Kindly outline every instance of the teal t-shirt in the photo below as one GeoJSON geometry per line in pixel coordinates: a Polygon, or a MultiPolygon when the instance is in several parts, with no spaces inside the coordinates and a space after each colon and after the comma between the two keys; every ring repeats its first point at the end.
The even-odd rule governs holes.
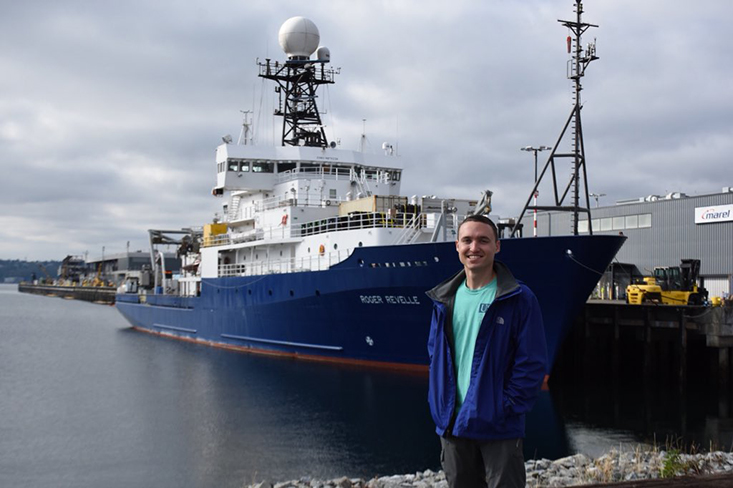
{"type": "Polygon", "coordinates": [[[453,329],[455,357],[454,358],[457,382],[457,405],[458,409],[463,404],[470,382],[472,364],[475,348],[476,339],[485,313],[493,302],[495,298],[497,289],[497,282],[494,278],[490,283],[481,288],[474,290],[468,288],[465,281],[459,286],[456,294],[453,312],[453,329]]]}

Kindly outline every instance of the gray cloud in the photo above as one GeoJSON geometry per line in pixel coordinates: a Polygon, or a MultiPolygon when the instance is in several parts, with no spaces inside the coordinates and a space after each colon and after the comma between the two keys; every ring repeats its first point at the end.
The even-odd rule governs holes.
{"type": "MultiPolygon", "coordinates": [[[[344,148],[356,149],[363,126],[374,151],[386,140],[397,142],[404,166],[403,193],[473,198],[486,187],[495,191],[495,211],[502,216],[517,216],[532,187],[532,155],[518,150],[524,145],[553,145],[571,109],[571,88],[566,76],[565,30],[556,19],[572,19],[573,1],[354,1],[263,1],[120,2],[40,1],[5,3],[0,21],[0,227],[0,258],[58,259],[69,253],[122,251],[129,240],[133,248],[144,248],[147,228],[176,228],[209,222],[222,203],[208,194],[214,183],[214,149],[224,134],[238,135],[241,109],[258,109],[256,133],[259,143],[270,143],[279,129],[268,116],[276,100],[271,87],[258,80],[255,58],[283,59],[276,39],[280,24],[292,15],[306,15],[319,25],[322,43],[331,49],[334,65],[343,68],[336,84],[321,95],[329,136],[340,140],[344,148]]],[[[727,33],[733,5],[723,0],[709,0],[704,7],[680,2],[671,10],[666,1],[586,2],[585,21],[601,25],[585,34],[584,42],[597,38],[600,60],[591,64],[583,84],[583,116],[590,191],[607,194],[603,202],[679,190],[690,194],[711,193],[733,184],[728,161],[733,146],[733,94],[729,91],[731,48],[727,33]]]]}

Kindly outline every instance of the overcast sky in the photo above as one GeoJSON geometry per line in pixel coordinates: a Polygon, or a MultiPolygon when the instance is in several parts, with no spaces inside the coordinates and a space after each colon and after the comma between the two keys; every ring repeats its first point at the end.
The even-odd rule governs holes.
{"type": "MultiPolygon", "coordinates": [[[[532,154],[520,151],[520,146],[554,145],[572,107],[572,86],[566,75],[568,30],[556,20],[574,20],[573,0],[323,0],[295,1],[273,0],[122,0],[0,0],[0,259],[62,259],[66,254],[109,253],[146,248],[148,228],[174,229],[208,223],[223,201],[210,196],[215,182],[214,150],[226,133],[238,139],[242,110],[255,110],[257,143],[272,144],[272,112],[273,86],[257,78],[256,58],[285,59],[277,41],[278,28],[289,17],[300,15],[313,19],[341,74],[320,96],[328,138],[340,140],[343,149],[357,149],[363,127],[374,152],[387,140],[398,146],[403,173],[402,193],[476,199],[482,189],[494,190],[494,213],[504,217],[517,216],[531,191],[534,174],[532,154]]],[[[618,200],[679,191],[692,195],[719,192],[723,186],[732,186],[733,113],[731,20],[733,3],[728,0],[675,1],[669,0],[586,0],[584,21],[600,26],[585,33],[583,45],[597,37],[597,61],[591,63],[583,80],[583,122],[590,192],[606,194],[600,205],[609,205],[618,200]]]]}

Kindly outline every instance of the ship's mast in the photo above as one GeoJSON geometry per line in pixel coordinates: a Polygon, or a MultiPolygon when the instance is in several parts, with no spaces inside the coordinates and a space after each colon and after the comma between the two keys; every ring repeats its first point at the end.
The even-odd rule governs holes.
{"type": "Polygon", "coordinates": [[[317,147],[327,147],[328,143],[317,105],[317,88],[321,85],[334,83],[334,77],[340,70],[324,67],[330,60],[330,54],[327,48],[321,47],[316,51],[320,37],[316,26],[309,20],[302,17],[290,18],[281,28],[279,34],[281,46],[288,56],[288,61],[281,63],[268,59],[263,63],[258,63],[260,70],[259,76],[277,82],[276,91],[279,95],[279,103],[274,115],[283,116],[282,145],[317,147]],[[316,52],[316,60],[311,60],[310,55],[316,52]]]}
{"type": "Polygon", "coordinates": [[[582,34],[590,27],[599,27],[596,25],[582,22],[583,6],[581,0],[575,0],[576,21],[557,20],[573,34],[567,37],[568,51],[572,56],[568,63],[568,78],[573,80],[573,97],[574,105],[569,117],[537,181],[511,234],[513,237],[520,227],[521,221],[527,210],[565,211],[572,212],[572,233],[577,236],[579,216],[581,212],[588,214],[588,232],[592,234],[590,197],[588,191],[586,165],[581,118],[581,93],[582,87],[581,80],[588,65],[597,59],[595,41],[584,50],[581,43],[582,34]],[[554,205],[547,206],[529,205],[548,169],[551,171],[554,193],[554,205]],[[567,158],[571,160],[572,172],[569,181],[562,194],[559,194],[555,163],[555,158],[567,158]],[[559,148],[569,129],[572,152],[558,152],[559,148]],[[585,205],[581,206],[580,197],[582,173],[582,189],[585,195],[585,205]],[[570,203],[565,203],[570,192],[570,203]]]}

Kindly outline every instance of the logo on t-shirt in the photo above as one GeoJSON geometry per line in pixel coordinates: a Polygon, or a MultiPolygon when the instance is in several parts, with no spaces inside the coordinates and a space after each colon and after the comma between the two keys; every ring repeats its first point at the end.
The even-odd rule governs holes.
{"type": "Polygon", "coordinates": [[[488,310],[491,304],[489,303],[481,303],[479,307],[479,312],[483,314],[488,310]]]}

